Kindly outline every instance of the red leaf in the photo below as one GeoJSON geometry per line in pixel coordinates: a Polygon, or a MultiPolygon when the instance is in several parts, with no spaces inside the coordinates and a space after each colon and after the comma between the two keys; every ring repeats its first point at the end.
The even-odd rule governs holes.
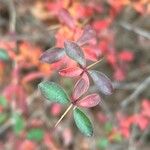
{"type": "Polygon", "coordinates": [[[51,64],[52,63],[58,62],[65,54],[64,50],[65,49],[56,47],[54,48],[49,49],[42,54],[40,58],[41,61],[47,63],[51,64]]]}
{"type": "Polygon", "coordinates": [[[10,101],[14,100],[15,97],[15,101],[17,108],[19,108],[23,111],[25,112],[27,109],[27,103],[26,99],[27,97],[26,93],[24,89],[21,85],[11,84],[5,88],[3,92],[4,95],[8,101],[10,101]]]}
{"type": "Polygon", "coordinates": [[[51,114],[54,116],[58,116],[61,112],[62,108],[60,104],[56,103],[55,103],[51,105],[50,110],[51,114]]]}
{"type": "Polygon", "coordinates": [[[84,52],[83,54],[81,47],[80,49],[79,45],[74,42],[70,41],[65,41],[64,44],[66,54],[72,59],[79,63],[80,65],[85,66],[86,64],[85,57],[84,56],[84,52]]]}
{"type": "Polygon", "coordinates": [[[112,94],[113,89],[111,81],[106,75],[101,72],[96,71],[94,70],[90,70],[89,72],[94,82],[98,89],[99,90],[103,93],[103,94],[108,95],[112,94]]]}
{"type": "Polygon", "coordinates": [[[96,37],[96,34],[95,29],[94,31],[90,25],[86,25],[88,26],[85,26],[84,30],[81,36],[77,41],[78,45],[82,46],[83,45],[85,44],[90,40],[96,37]]]}
{"type": "Polygon", "coordinates": [[[88,108],[93,107],[99,104],[101,100],[100,96],[98,94],[94,93],[94,94],[89,95],[79,101],[78,101],[75,103],[77,106],[84,107],[88,108]]]}
{"type": "Polygon", "coordinates": [[[26,140],[24,141],[23,141],[19,148],[21,150],[35,150],[37,148],[37,144],[36,144],[32,141],[26,140]]]}
{"type": "Polygon", "coordinates": [[[150,101],[146,99],[144,99],[142,103],[142,112],[141,112],[143,116],[148,117],[150,118],[150,101]]]}
{"type": "Polygon", "coordinates": [[[75,22],[71,15],[70,14],[66,9],[61,9],[58,14],[59,16],[59,18],[61,22],[66,24],[69,28],[74,29],[75,29],[75,22]]]}
{"type": "Polygon", "coordinates": [[[24,77],[23,76],[22,82],[25,83],[29,82],[30,81],[34,80],[38,78],[41,78],[45,75],[43,73],[36,71],[34,72],[32,72],[28,74],[24,77]]]}
{"type": "Polygon", "coordinates": [[[123,61],[129,62],[133,61],[134,57],[134,56],[133,52],[125,50],[123,51],[119,54],[119,58],[123,61]]]}
{"type": "Polygon", "coordinates": [[[114,73],[114,78],[119,81],[123,81],[125,78],[125,74],[124,70],[118,67],[117,67],[114,73]]]}
{"type": "Polygon", "coordinates": [[[109,19],[105,19],[103,20],[99,20],[94,22],[93,25],[94,29],[97,30],[103,30],[107,28],[108,28],[108,27],[110,24],[111,20],[109,19]]]}
{"type": "Polygon", "coordinates": [[[80,97],[88,90],[89,86],[89,79],[87,75],[87,74],[84,73],[80,79],[79,79],[75,85],[72,96],[73,97],[73,101],[77,100],[79,97],[80,97]]]}
{"type": "Polygon", "coordinates": [[[82,73],[82,69],[79,68],[79,67],[76,67],[72,68],[66,68],[59,71],[59,74],[62,76],[69,77],[73,77],[78,76],[82,73]]]}

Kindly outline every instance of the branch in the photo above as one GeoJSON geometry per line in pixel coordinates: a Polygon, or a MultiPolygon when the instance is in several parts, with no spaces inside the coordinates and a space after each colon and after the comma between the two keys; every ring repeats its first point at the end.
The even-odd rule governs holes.
{"type": "Polygon", "coordinates": [[[132,25],[128,23],[124,22],[121,22],[118,24],[127,30],[132,31],[135,33],[148,39],[150,39],[150,32],[149,32],[137,27],[135,27],[132,25]]]}
{"type": "Polygon", "coordinates": [[[122,107],[124,107],[128,106],[131,102],[135,101],[136,98],[150,85],[150,76],[148,76],[135,90],[131,95],[124,100],[123,101],[121,104],[122,107]]]}

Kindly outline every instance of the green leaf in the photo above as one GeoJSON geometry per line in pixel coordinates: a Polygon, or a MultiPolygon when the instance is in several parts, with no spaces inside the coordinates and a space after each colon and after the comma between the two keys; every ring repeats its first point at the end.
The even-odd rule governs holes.
{"type": "Polygon", "coordinates": [[[4,107],[8,106],[7,105],[7,100],[4,98],[6,97],[0,96],[0,105],[4,107]]]}
{"type": "Polygon", "coordinates": [[[107,122],[104,127],[107,133],[111,132],[113,128],[112,123],[108,122],[107,122]]]}
{"type": "Polygon", "coordinates": [[[97,146],[100,150],[105,149],[106,149],[109,143],[109,142],[106,138],[103,138],[99,139],[97,143],[97,146]]]}
{"type": "Polygon", "coordinates": [[[41,141],[42,140],[44,135],[44,131],[42,129],[38,128],[33,128],[35,129],[31,129],[27,134],[27,138],[30,140],[41,141]]]}
{"type": "Polygon", "coordinates": [[[65,93],[64,89],[57,84],[53,82],[46,81],[42,81],[44,82],[41,82],[38,86],[43,96],[48,100],[52,102],[57,102],[63,104],[67,104],[69,101],[68,95],[65,93]]]}
{"type": "Polygon", "coordinates": [[[8,116],[6,113],[0,113],[0,124],[1,124],[6,121],[6,120],[8,116]]]}
{"type": "Polygon", "coordinates": [[[5,49],[1,48],[0,49],[0,60],[7,61],[9,60],[9,57],[5,49]]]}
{"type": "Polygon", "coordinates": [[[76,108],[73,113],[74,115],[74,119],[76,124],[78,128],[84,135],[88,136],[92,136],[93,132],[93,128],[90,120],[89,119],[80,109],[76,108]]]}
{"type": "Polygon", "coordinates": [[[25,127],[25,122],[23,118],[20,114],[16,113],[14,113],[12,117],[13,127],[13,131],[17,134],[19,134],[25,127]]]}

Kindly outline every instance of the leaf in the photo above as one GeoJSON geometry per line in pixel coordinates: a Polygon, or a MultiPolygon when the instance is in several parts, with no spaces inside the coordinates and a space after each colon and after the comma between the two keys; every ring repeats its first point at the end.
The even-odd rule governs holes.
{"type": "Polygon", "coordinates": [[[124,61],[129,62],[133,61],[134,57],[134,53],[130,51],[125,50],[121,52],[120,51],[118,58],[119,56],[120,60],[124,61]]]}
{"type": "Polygon", "coordinates": [[[39,71],[33,71],[27,74],[27,75],[22,78],[22,83],[24,83],[24,84],[31,81],[35,80],[39,78],[42,78],[44,75],[45,74],[39,71]]]}
{"type": "Polygon", "coordinates": [[[82,69],[81,69],[78,67],[75,67],[71,68],[66,68],[59,71],[59,74],[62,76],[69,77],[73,77],[78,76],[82,73],[82,69]]]}
{"type": "Polygon", "coordinates": [[[30,140],[41,141],[43,139],[44,135],[44,131],[42,129],[38,128],[34,128],[30,130],[27,134],[27,138],[30,140]]]}
{"type": "Polygon", "coordinates": [[[23,118],[20,114],[16,113],[14,113],[12,117],[13,127],[13,131],[17,134],[19,134],[25,127],[25,122],[23,118]]]}
{"type": "Polygon", "coordinates": [[[75,85],[73,92],[72,97],[74,101],[78,99],[80,97],[86,92],[87,92],[87,91],[89,87],[89,79],[87,75],[87,74],[84,73],[80,79],[79,79],[75,85]]]}
{"type": "Polygon", "coordinates": [[[63,48],[54,47],[54,48],[49,49],[42,54],[40,58],[41,61],[45,63],[51,64],[52,63],[58,62],[65,54],[65,52],[63,48]]]}
{"type": "Polygon", "coordinates": [[[63,88],[61,87],[57,84],[53,82],[46,81],[42,81],[44,82],[41,82],[38,86],[43,96],[48,100],[52,102],[57,102],[63,104],[67,104],[69,101],[69,99],[63,88]]]}
{"type": "Polygon", "coordinates": [[[72,59],[81,65],[84,66],[86,65],[86,63],[83,51],[82,50],[79,46],[79,45],[74,42],[70,41],[65,41],[64,44],[66,54],[72,59]]]}
{"type": "Polygon", "coordinates": [[[8,116],[6,113],[0,113],[0,124],[4,123],[6,120],[8,116]]]}
{"type": "Polygon", "coordinates": [[[63,9],[60,10],[58,14],[59,16],[59,18],[61,22],[66,24],[69,28],[74,29],[75,29],[75,22],[71,15],[70,14],[67,10],[63,8],[63,9]]]}
{"type": "Polygon", "coordinates": [[[8,106],[7,105],[7,100],[4,98],[6,97],[0,96],[0,105],[4,107],[8,106]]]}
{"type": "Polygon", "coordinates": [[[101,100],[100,96],[98,94],[94,93],[94,94],[89,95],[82,99],[76,102],[75,105],[79,106],[80,107],[84,107],[88,108],[93,107],[99,104],[101,100]]]}
{"type": "Polygon", "coordinates": [[[112,94],[113,90],[112,84],[110,79],[104,74],[101,72],[96,71],[94,70],[90,70],[89,72],[93,80],[99,91],[101,91],[103,94],[108,95],[112,94]]]}
{"type": "Polygon", "coordinates": [[[98,148],[100,148],[100,150],[102,149],[102,150],[107,148],[107,147],[109,143],[109,141],[105,138],[100,138],[97,143],[98,148]]]}
{"type": "Polygon", "coordinates": [[[89,25],[88,25],[86,26],[85,26],[84,30],[81,36],[77,41],[77,44],[81,46],[85,44],[90,40],[96,37],[96,33],[94,29],[89,25]]]}
{"type": "Polygon", "coordinates": [[[92,136],[93,134],[93,128],[90,120],[89,119],[80,109],[76,108],[73,112],[75,122],[78,128],[81,132],[82,133],[87,136],[92,136]]]}
{"type": "Polygon", "coordinates": [[[1,48],[0,49],[0,60],[7,61],[9,60],[9,56],[6,51],[5,49],[1,48]]]}

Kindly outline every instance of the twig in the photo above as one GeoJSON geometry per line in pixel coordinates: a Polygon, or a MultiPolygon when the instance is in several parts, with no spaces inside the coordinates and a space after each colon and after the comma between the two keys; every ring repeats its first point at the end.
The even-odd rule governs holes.
{"type": "Polygon", "coordinates": [[[97,64],[103,60],[103,58],[99,60],[92,64],[87,67],[87,69],[89,69],[97,64]]]}
{"type": "Polygon", "coordinates": [[[7,121],[4,125],[3,124],[0,128],[0,135],[4,133],[10,126],[11,128],[12,123],[10,119],[8,120],[7,121]]]}
{"type": "Polygon", "coordinates": [[[150,32],[149,32],[137,27],[135,27],[132,25],[128,23],[124,22],[120,22],[119,25],[128,30],[131,31],[135,32],[135,33],[148,39],[150,39],[150,32]]]}
{"type": "Polygon", "coordinates": [[[61,117],[57,122],[54,127],[56,128],[57,126],[66,115],[73,106],[73,104],[71,104],[66,110],[61,117]]]}
{"type": "Polygon", "coordinates": [[[10,1],[7,0],[10,13],[9,12],[10,18],[9,30],[11,33],[15,33],[16,29],[16,13],[15,6],[13,0],[8,0],[10,1]]]}
{"type": "Polygon", "coordinates": [[[131,95],[124,100],[123,101],[121,104],[122,107],[125,107],[135,100],[150,84],[150,76],[148,76],[135,90],[131,95]]]}

